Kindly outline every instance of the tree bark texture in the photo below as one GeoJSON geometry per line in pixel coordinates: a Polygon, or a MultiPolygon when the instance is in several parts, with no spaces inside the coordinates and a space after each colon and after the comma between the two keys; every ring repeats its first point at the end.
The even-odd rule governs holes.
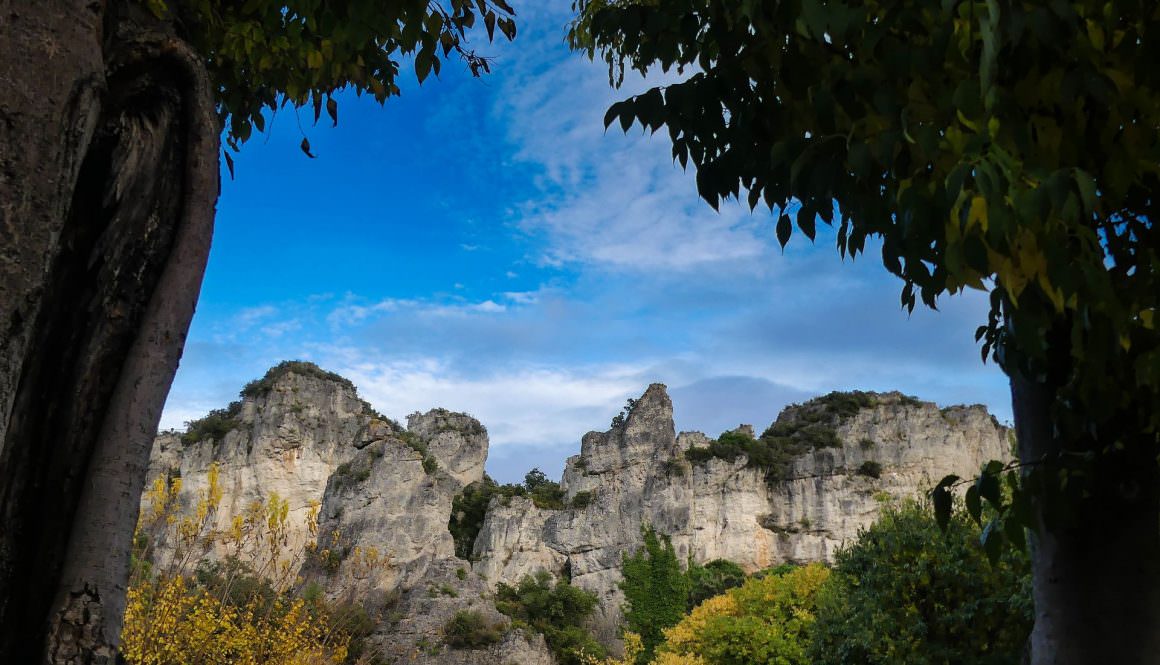
{"type": "Polygon", "coordinates": [[[152,440],[184,343],[207,258],[217,191],[218,129],[203,63],[171,31],[131,2],[55,0],[0,3],[0,195],[0,497],[0,663],[112,663],[123,612],[132,533],[152,440]]]}
{"type": "MultiPolygon", "coordinates": [[[[1030,644],[1032,665],[1084,665],[1094,663],[1160,663],[1160,476],[1154,456],[1145,452],[1140,459],[1118,458],[1108,465],[1095,465],[1089,496],[1061,516],[1057,507],[1039,500],[1034,509],[1037,526],[1031,540],[1035,618],[1030,644]]],[[[1050,386],[1012,375],[1012,393],[1020,459],[1027,464],[1051,458],[1065,449],[1053,430],[1051,410],[1055,394],[1050,386]]],[[[1048,480],[1056,480],[1056,470],[1048,463],[1048,480]]]]}

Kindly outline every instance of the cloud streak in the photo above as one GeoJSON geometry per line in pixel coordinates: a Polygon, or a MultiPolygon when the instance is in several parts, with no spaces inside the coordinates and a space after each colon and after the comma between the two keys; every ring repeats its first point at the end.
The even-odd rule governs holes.
{"type": "MultiPolygon", "coordinates": [[[[566,52],[560,41],[570,13],[563,2],[536,5],[523,12],[520,43],[504,51],[495,76],[481,85],[450,82],[422,89],[430,111],[422,123],[329,137],[331,155],[411,146],[415,165],[431,159],[447,165],[447,181],[425,179],[382,198],[425,204],[407,218],[406,247],[370,251],[359,234],[323,236],[365,264],[390,267],[397,280],[371,279],[356,288],[330,284],[271,297],[256,296],[253,265],[231,282],[228,275],[210,275],[228,288],[208,289],[162,423],[172,427],[230,401],[242,385],[282,359],[309,359],[350,378],[380,411],[397,418],[437,406],[470,412],[488,427],[494,448],[488,468],[498,479],[518,480],[533,463],[555,473],[588,429],[603,429],[628,397],[638,396],[650,381],[669,384],[679,427],[714,434],[745,421],[764,428],[785,404],[835,389],[897,389],[941,402],[986,402],[1003,420],[1010,417],[1005,380],[994,367],[981,365],[971,334],[987,309],[977,293],[940,303],[941,312],[902,313],[897,302],[900,285],[875,262],[873,246],[858,261],[841,261],[825,228],[814,246],[797,237],[783,253],[775,243],[771,216],[731,202],[716,212],[697,197],[693,175],[673,165],[666,137],[602,129],[606,107],[645,84],[634,80],[625,91],[609,90],[605,68],[566,52]],[[460,129],[463,139],[447,141],[447,127],[460,129]]],[[[370,204],[346,201],[373,190],[365,162],[329,163],[337,193],[330,214],[342,223],[365,214],[370,204]]],[[[256,238],[278,237],[293,211],[281,209],[268,230],[261,214],[245,230],[256,238]]],[[[358,127],[371,127],[352,98],[343,109],[358,127]]],[[[280,188],[307,188],[290,169],[280,188]]],[[[242,264],[241,257],[225,257],[219,265],[242,264]]]]}

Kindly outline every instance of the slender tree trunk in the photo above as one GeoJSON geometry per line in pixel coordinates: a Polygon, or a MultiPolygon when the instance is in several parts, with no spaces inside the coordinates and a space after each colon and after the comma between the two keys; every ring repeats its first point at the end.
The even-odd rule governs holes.
{"type": "MultiPolygon", "coordinates": [[[[1097,466],[1090,496],[1070,516],[1046,512],[1043,502],[1035,506],[1038,529],[1033,537],[1031,550],[1036,617],[1031,640],[1031,662],[1035,665],[1086,665],[1094,663],[1160,663],[1160,477],[1156,460],[1146,453],[1139,459],[1117,460],[1114,466],[1097,466]]],[[[1053,433],[1051,410],[1054,394],[1050,387],[1013,375],[1012,392],[1020,458],[1024,463],[1049,458],[1064,449],[1053,433]]],[[[1057,480],[1050,466],[1048,480],[1057,480]]]]}
{"type": "Polygon", "coordinates": [[[0,105],[0,228],[5,235],[0,276],[0,663],[112,663],[123,611],[132,532],[149,450],[191,319],[207,257],[217,190],[217,127],[203,64],[169,29],[132,3],[43,0],[36,2],[0,2],[0,79],[12,93],[0,105]]]}

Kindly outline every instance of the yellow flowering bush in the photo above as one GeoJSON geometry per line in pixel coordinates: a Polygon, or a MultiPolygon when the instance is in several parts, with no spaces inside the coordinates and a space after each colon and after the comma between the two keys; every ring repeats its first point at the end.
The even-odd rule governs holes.
{"type": "Polygon", "coordinates": [[[703,602],[678,624],[664,631],[665,639],[659,649],[654,665],[807,665],[807,650],[819,591],[829,575],[829,570],[821,564],[811,564],[787,572],[749,580],[742,586],[703,602]]]}
{"type": "Polygon", "coordinates": [[[190,583],[183,577],[161,577],[130,587],[121,646],[122,655],[133,665],[172,665],[190,663],[214,665],[317,665],[342,663],[347,656],[346,635],[333,632],[324,618],[310,612],[303,600],[276,600],[270,607],[256,596],[242,607],[235,606],[190,583]]]}
{"type": "MultiPolygon", "coordinates": [[[[309,603],[291,591],[297,586],[298,562],[283,557],[289,528],[288,503],[274,494],[264,501],[255,501],[220,530],[213,527],[223,495],[216,464],[209,469],[206,487],[198,493],[187,514],[180,509],[181,478],[158,478],[149,489],[134,541],[133,566],[121,640],[121,653],[131,665],[338,665],[347,659],[350,633],[330,617],[326,604],[316,599],[309,603]],[[212,551],[220,556],[214,561],[203,558],[212,551]]],[[[306,520],[311,536],[316,532],[318,505],[312,505],[306,520]]]]}

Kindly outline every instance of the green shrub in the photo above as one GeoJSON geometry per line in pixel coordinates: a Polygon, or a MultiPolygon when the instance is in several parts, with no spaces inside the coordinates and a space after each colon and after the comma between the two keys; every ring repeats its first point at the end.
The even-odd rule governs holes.
{"type": "Polygon", "coordinates": [[[471,559],[474,543],[483,523],[488,505],[493,497],[497,496],[510,501],[511,496],[524,496],[527,492],[525,488],[519,485],[511,484],[499,485],[486,474],[483,480],[469,485],[453,499],[452,510],[448,528],[454,539],[456,556],[464,560],[471,559]]]}
{"type": "Polygon", "coordinates": [[[474,649],[497,643],[502,639],[502,627],[487,620],[481,612],[474,610],[460,610],[453,615],[444,628],[445,642],[450,647],[460,649],[474,649]]]}
{"type": "Polygon", "coordinates": [[[878,403],[877,396],[872,393],[860,391],[834,391],[826,395],[812,399],[801,406],[820,408],[826,415],[835,417],[841,420],[845,420],[857,414],[860,410],[873,407],[878,403]]]}
{"type": "Polygon", "coordinates": [[[860,465],[857,472],[858,474],[876,479],[880,478],[882,470],[882,466],[878,461],[867,460],[860,465]]]}
{"type": "Polygon", "coordinates": [[[456,575],[459,580],[465,580],[467,576],[467,572],[465,568],[460,567],[456,569],[456,575]]]}
{"type": "Polygon", "coordinates": [[[730,462],[745,456],[747,466],[765,470],[767,481],[774,482],[788,478],[794,458],[818,448],[841,446],[841,442],[832,423],[826,420],[811,420],[811,418],[827,417],[824,411],[814,409],[798,419],[781,420],[771,425],[758,440],[740,431],[728,431],[705,447],[692,447],[685,451],[685,458],[695,464],[704,463],[713,458],[719,458],[730,462]]]}
{"type": "Polygon", "coordinates": [[[227,433],[242,426],[239,418],[241,411],[241,401],[233,401],[226,408],[212,410],[202,418],[186,422],[186,432],[181,435],[182,444],[189,445],[208,439],[220,442],[227,433]]]}
{"type": "Polygon", "coordinates": [[[433,426],[436,433],[450,432],[454,432],[469,436],[486,434],[486,430],[483,425],[473,418],[468,423],[463,423],[459,422],[462,418],[461,414],[455,413],[442,408],[437,408],[432,411],[435,417],[433,426]]]}
{"type": "Polygon", "coordinates": [[[559,665],[584,665],[583,655],[599,658],[605,657],[605,650],[582,626],[595,609],[597,602],[595,595],[562,581],[552,584],[551,575],[541,570],[536,576],[525,576],[516,587],[500,583],[495,596],[497,609],[514,620],[512,625],[524,625],[543,635],[559,665]]]}
{"type": "Polygon", "coordinates": [[[687,572],[687,576],[689,580],[689,591],[686,609],[690,610],[709,598],[719,595],[729,589],[741,586],[747,578],[743,569],[735,563],[720,558],[709,562],[702,566],[694,563],[690,560],[687,572]]]}
{"type": "Polygon", "coordinates": [[[582,491],[577,493],[572,497],[571,506],[574,509],[582,509],[590,505],[595,495],[590,491],[582,491]]]}
{"type": "Polygon", "coordinates": [[[245,397],[256,398],[269,394],[277,380],[288,374],[292,373],[334,382],[355,391],[355,386],[351,381],[335,373],[323,370],[312,362],[296,360],[282,361],[270,369],[262,378],[247,383],[241,391],[241,396],[245,397]]]}
{"type": "Polygon", "coordinates": [[[643,650],[637,662],[642,665],[652,660],[657,646],[664,640],[663,630],[677,624],[683,617],[687,607],[690,580],[681,569],[669,537],[661,537],[651,527],[642,529],[645,544],[631,556],[624,555],[622,570],[624,579],[619,585],[625,595],[624,617],[627,629],[639,635],[642,641],[643,650]]]}
{"type": "Polygon", "coordinates": [[[330,481],[336,489],[340,489],[352,486],[356,484],[364,482],[370,478],[371,472],[371,460],[361,457],[356,458],[337,467],[333,473],[330,481]]]}
{"type": "Polygon", "coordinates": [[[525,475],[524,487],[536,507],[543,509],[550,509],[561,510],[565,508],[564,499],[565,493],[557,482],[549,480],[543,472],[537,468],[534,468],[525,475]]]}
{"type": "Polygon", "coordinates": [[[619,414],[613,417],[611,424],[611,429],[623,429],[627,422],[628,417],[631,415],[636,406],[637,400],[632,398],[629,398],[619,414]]]}
{"type": "Polygon", "coordinates": [[[898,508],[885,508],[878,521],[837,554],[833,577],[820,597],[812,647],[813,664],[828,665],[841,663],[934,665],[944,663],[994,665],[1018,663],[1032,625],[1033,616],[1027,555],[1008,550],[996,565],[991,565],[979,543],[980,529],[960,511],[955,513],[945,534],[939,529],[929,508],[909,501],[898,508]]]}
{"type": "Polygon", "coordinates": [[[426,474],[430,475],[436,472],[439,467],[437,460],[432,456],[429,455],[423,458],[422,462],[422,466],[426,474]]]}
{"type": "Polygon", "coordinates": [[[909,407],[918,407],[923,405],[923,402],[914,396],[908,395],[901,395],[899,398],[899,404],[909,407]]]}

